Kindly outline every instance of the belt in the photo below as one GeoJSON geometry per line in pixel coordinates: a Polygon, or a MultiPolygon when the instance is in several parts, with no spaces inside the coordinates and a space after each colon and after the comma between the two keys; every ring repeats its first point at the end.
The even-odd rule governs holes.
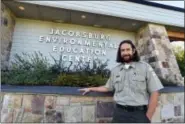
{"type": "Polygon", "coordinates": [[[138,106],[134,106],[124,105],[116,104],[117,108],[120,108],[126,111],[147,111],[147,105],[138,106]]]}

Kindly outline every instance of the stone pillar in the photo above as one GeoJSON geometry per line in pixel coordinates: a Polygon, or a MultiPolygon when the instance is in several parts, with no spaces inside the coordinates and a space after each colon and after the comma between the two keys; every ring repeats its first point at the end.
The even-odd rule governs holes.
{"type": "Polygon", "coordinates": [[[170,44],[170,40],[169,40],[167,32],[164,26],[160,25],[152,24],[148,24],[140,29],[139,29],[136,35],[136,46],[141,57],[141,60],[145,61],[151,65],[156,73],[160,78],[162,81],[163,85],[176,85],[180,86],[184,85],[184,83],[183,78],[181,74],[177,63],[176,58],[172,50],[172,46],[170,44]]]}
{"type": "Polygon", "coordinates": [[[2,3],[1,4],[1,69],[5,70],[7,66],[8,66],[11,47],[12,45],[13,35],[15,24],[15,17],[11,11],[2,3]]]}

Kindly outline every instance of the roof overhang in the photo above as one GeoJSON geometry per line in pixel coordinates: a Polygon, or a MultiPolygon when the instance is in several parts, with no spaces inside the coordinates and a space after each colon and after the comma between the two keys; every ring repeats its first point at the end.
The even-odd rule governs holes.
{"type": "MultiPolygon", "coordinates": [[[[76,4],[74,4],[75,1],[45,1],[3,1],[4,4],[14,13],[17,18],[23,18],[39,20],[48,21],[59,22],[77,24],[82,25],[99,27],[106,28],[122,30],[129,31],[136,31],[143,26],[149,22],[148,20],[133,18],[133,15],[130,15],[130,17],[126,16],[119,16],[120,12],[116,12],[117,16],[112,10],[112,13],[105,13],[105,11],[109,11],[114,9],[116,8],[110,8],[110,10],[108,10],[102,9],[102,11],[93,11],[84,7],[86,7],[85,5],[92,3],[95,4],[99,4],[96,2],[99,2],[103,4],[102,1],[77,1],[79,7],[77,9],[76,4]],[[19,6],[23,6],[25,8],[24,12],[19,9],[19,6]],[[104,14],[102,13],[104,10],[104,14]]],[[[179,26],[167,25],[168,24],[165,25],[167,29],[171,31],[184,32],[184,19],[183,21],[183,25],[179,23],[179,26]]],[[[123,3],[123,1],[110,1],[113,2],[115,6],[116,5],[124,4],[123,3]],[[115,2],[119,2],[117,3],[115,4],[115,2]]],[[[184,14],[183,17],[179,17],[180,21],[182,21],[181,18],[185,19],[184,18],[184,14]]],[[[178,16],[182,15],[179,11],[178,16]]],[[[96,10],[100,9],[97,5],[97,6],[96,10]]],[[[125,13],[127,12],[125,9],[125,13]]],[[[177,20],[176,18],[174,21],[177,20]]],[[[124,8],[121,9],[124,10],[124,8]]],[[[156,23],[158,22],[153,22],[156,23]]],[[[162,23],[157,23],[160,24],[162,23]]]]}

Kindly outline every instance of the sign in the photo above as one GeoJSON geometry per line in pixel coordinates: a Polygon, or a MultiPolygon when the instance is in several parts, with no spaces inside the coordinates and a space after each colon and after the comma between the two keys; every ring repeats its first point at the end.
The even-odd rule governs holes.
{"type": "Polygon", "coordinates": [[[106,35],[102,33],[78,31],[67,30],[63,29],[64,30],[56,29],[50,29],[49,34],[49,36],[39,36],[39,42],[42,43],[48,43],[52,44],[52,48],[50,49],[54,52],[57,52],[62,54],[62,60],[65,61],[78,61],[89,62],[100,57],[106,56],[107,54],[107,50],[114,49],[114,50],[118,48],[118,44],[114,43],[111,42],[111,37],[108,33],[108,35],[106,35]]]}

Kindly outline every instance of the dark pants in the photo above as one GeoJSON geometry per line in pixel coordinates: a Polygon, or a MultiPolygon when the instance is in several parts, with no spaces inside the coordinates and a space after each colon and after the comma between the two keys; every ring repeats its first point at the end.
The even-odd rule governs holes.
{"type": "Polygon", "coordinates": [[[150,121],[147,117],[146,114],[147,110],[141,110],[129,111],[117,106],[115,106],[114,111],[112,123],[150,123],[150,121]]]}

